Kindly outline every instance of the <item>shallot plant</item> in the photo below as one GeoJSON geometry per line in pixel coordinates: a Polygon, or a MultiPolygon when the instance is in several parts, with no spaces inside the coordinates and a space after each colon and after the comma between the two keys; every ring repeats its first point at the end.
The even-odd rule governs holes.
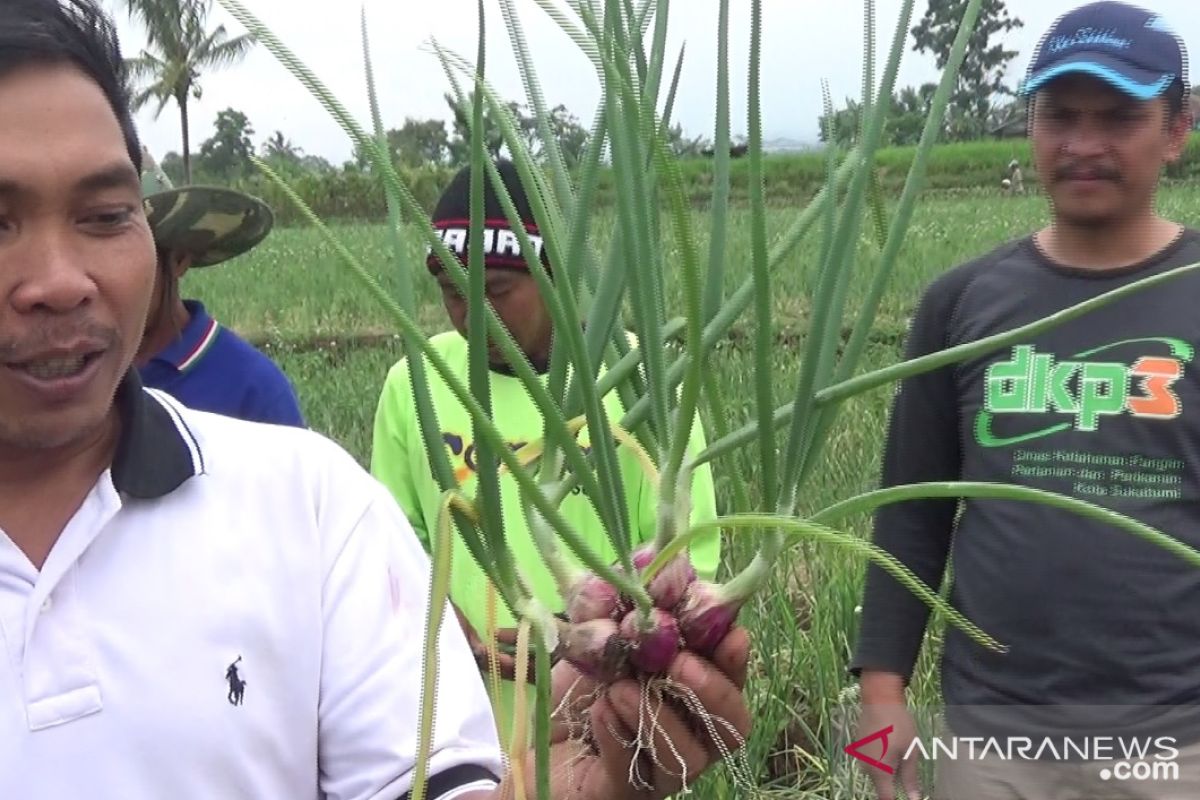
{"type": "MultiPolygon", "coordinates": [[[[708,246],[705,253],[667,136],[684,55],[668,62],[669,0],[535,0],[592,64],[601,95],[581,162],[567,169],[513,0],[496,0],[537,126],[536,158],[506,104],[486,79],[485,8],[478,0],[479,45],[473,61],[431,42],[454,95],[471,120],[471,224],[465,268],[432,229],[389,157],[372,72],[365,14],[362,34],[372,121],[365,128],[241,0],[220,2],[308,88],[367,157],[386,194],[401,291],[393,297],[266,164],[257,163],[329,240],[343,263],[390,312],[404,338],[423,439],[431,468],[445,491],[441,526],[435,538],[415,800],[423,798],[437,670],[437,638],[446,604],[450,536],[459,535],[519,623],[517,694],[523,705],[530,650],[536,660],[533,722],[536,775],[513,774],[520,795],[548,799],[550,722],[553,713],[549,676],[553,660],[565,659],[600,688],[622,677],[642,682],[647,704],[681,702],[719,743],[728,728],[664,675],[680,650],[710,656],[795,541],[848,549],[876,562],[982,647],[1004,650],[886,552],[835,527],[885,504],[923,498],[994,498],[1046,504],[1095,518],[1159,544],[1200,567],[1200,553],[1123,515],[1076,499],[1012,485],[969,483],[921,484],[868,492],[802,518],[797,512],[845,400],[863,392],[956,362],[978,358],[1199,265],[1148,278],[1021,328],[862,375],[857,367],[897,260],[982,0],[968,1],[900,199],[889,211],[881,198],[874,165],[911,21],[914,0],[904,0],[886,62],[876,80],[874,9],[866,0],[862,127],[852,148],[829,147],[826,183],[773,242],[767,237],[759,77],[763,23],[762,0],[751,0],[747,131],[751,229],[750,278],[728,286],[727,221],[730,203],[729,0],[719,0],[713,174],[708,246]],[[482,263],[483,181],[494,185],[553,319],[555,334],[547,377],[537,375],[485,298],[482,263]],[[411,283],[415,265],[402,245],[405,227],[426,242],[468,301],[469,381],[459,381],[430,345],[417,320],[411,283]],[[779,398],[771,365],[773,292],[780,266],[807,236],[820,236],[819,260],[807,266],[813,281],[809,330],[799,350],[799,382],[779,398]],[[543,437],[517,451],[508,447],[492,420],[487,353],[489,339],[498,345],[544,417],[543,437]],[[731,431],[729,405],[706,368],[714,348],[737,323],[751,325],[756,388],[752,423],[731,431]],[[475,493],[466,494],[452,471],[427,386],[430,368],[446,382],[472,418],[478,468],[475,493]],[[516,480],[526,517],[559,590],[555,598],[535,597],[506,544],[499,487],[505,479],[516,480]],[[718,458],[748,459],[747,444],[754,444],[757,504],[739,469],[730,470],[732,504],[717,518],[692,525],[690,489],[694,470],[718,458]],[[731,536],[754,532],[758,552],[744,569],[721,585],[698,580],[686,548],[698,535],[716,528],[731,536]],[[547,274],[483,145],[484,111],[499,124],[528,196],[555,275],[547,274]],[[658,492],[654,541],[634,549],[618,463],[619,448],[632,450],[658,492]],[[594,505],[617,559],[602,559],[558,510],[571,491],[582,491],[594,505]],[[593,224],[602,170],[615,188],[615,226],[603,248],[593,224]],[[700,452],[688,452],[696,410],[702,410],[710,443],[700,452]],[[860,241],[872,230],[880,251],[867,269],[855,263],[860,241]],[[861,307],[848,309],[849,288],[856,277],[870,281],[861,307]],[[667,277],[673,273],[681,289],[680,308],[668,307],[667,277]],[[617,391],[624,415],[613,419],[601,400],[617,391]]],[[[528,746],[528,718],[519,712],[511,723],[513,752],[528,746]]],[[[753,790],[754,770],[729,758],[740,793],[753,790]]],[[[695,771],[666,753],[648,755],[685,778],[695,771]]],[[[632,746],[648,750],[655,735],[651,712],[632,746]]]]}

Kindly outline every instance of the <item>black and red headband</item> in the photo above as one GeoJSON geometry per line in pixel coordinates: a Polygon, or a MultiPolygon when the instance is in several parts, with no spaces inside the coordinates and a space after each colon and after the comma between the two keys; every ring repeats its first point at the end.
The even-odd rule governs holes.
{"type": "MultiPolygon", "coordinates": [[[[507,219],[486,219],[483,228],[483,254],[485,269],[497,268],[529,271],[518,234],[513,229],[507,219]]],[[[443,242],[465,268],[469,257],[468,244],[470,225],[469,219],[440,219],[431,223],[443,242]]],[[[549,263],[543,241],[535,224],[525,222],[524,229],[540,261],[549,272],[549,263]]],[[[427,267],[431,273],[436,274],[444,269],[441,260],[430,246],[427,251],[427,267]]]]}

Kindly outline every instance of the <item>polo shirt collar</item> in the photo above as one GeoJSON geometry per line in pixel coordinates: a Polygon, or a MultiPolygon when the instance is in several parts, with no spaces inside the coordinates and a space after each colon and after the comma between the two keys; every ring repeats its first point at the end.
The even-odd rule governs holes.
{"type": "Polygon", "coordinates": [[[204,471],[203,457],[198,442],[172,403],[158,397],[159,393],[144,388],[136,370],[130,369],[118,388],[115,399],[120,425],[119,437],[111,471],[114,487],[120,492],[137,499],[156,499],[169,494],[190,478],[204,471]]]}
{"type": "Polygon", "coordinates": [[[201,301],[185,300],[184,304],[190,315],[189,321],[180,333],[181,334],[152,358],[167,363],[179,372],[184,372],[194,365],[213,343],[219,330],[219,324],[207,311],[201,301]]]}

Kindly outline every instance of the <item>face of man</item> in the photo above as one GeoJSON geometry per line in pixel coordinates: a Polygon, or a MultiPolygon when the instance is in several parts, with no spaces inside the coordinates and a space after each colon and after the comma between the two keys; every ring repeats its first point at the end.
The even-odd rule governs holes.
{"type": "Polygon", "coordinates": [[[1035,161],[1059,220],[1069,225],[1099,228],[1151,211],[1162,167],[1180,157],[1191,124],[1188,114],[1170,114],[1164,98],[1140,101],[1122,93],[1103,81],[1085,76],[1065,76],[1048,84],[1035,98],[1031,136],[1035,161]]]}
{"type": "MultiPolygon", "coordinates": [[[[529,273],[520,270],[491,268],[486,271],[486,295],[503,323],[527,357],[534,363],[545,363],[549,356],[552,327],[552,322],[535,280],[529,273]]],[[[458,291],[449,275],[443,270],[438,272],[437,278],[446,310],[452,324],[461,335],[467,336],[468,303],[458,291]]],[[[494,366],[502,366],[507,363],[499,347],[489,340],[489,361],[494,366]]]]}
{"type": "Polygon", "coordinates": [[[75,446],[107,429],[116,387],[128,369],[140,340],[154,282],[155,250],[142,207],[140,185],[116,117],[100,87],[71,65],[34,65],[0,75],[0,457],[13,458],[33,452],[75,446]]]}

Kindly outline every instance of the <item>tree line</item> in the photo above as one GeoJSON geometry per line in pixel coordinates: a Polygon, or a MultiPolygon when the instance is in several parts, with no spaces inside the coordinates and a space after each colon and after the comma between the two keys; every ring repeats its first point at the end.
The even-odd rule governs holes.
{"type": "MultiPolygon", "coordinates": [[[[1024,26],[1023,20],[1010,16],[1004,0],[984,0],[949,102],[942,137],[944,141],[967,141],[985,138],[1021,112],[1021,104],[1015,100],[1015,90],[1009,83],[1007,73],[1010,62],[1018,55],[1017,51],[1006,48],[1000,39],[1005,34],[1024,26]]],[[[929,0],[924,16],[911,30],[914,51],[933,55],[938,71],[945,69],[968,0],[929,0]]],[[[904,87],[893,95],[883,134],[883,145],[913,146],[919,142],[936,90],[936,84],[927,83],[917,87],[904,87]]],[[[854,143],[860,133],[862,109],[858,101],[847,99],[845,106],[820,115],[818,121],[821,141],[847,145],[854,143]]]]}
{"type": "MultiPolygon", "coordinates": [[[[237,64],[257,44],[251,34],[231,37],[222,24],[209,28],[212,0],[122,0],[132,20],[142,25],[147,44],[137,56],[127,60],[132,77],[140,84],[133,102],[136,110],[153,105],[156,120],[171,103],[180,112],[181,148],[162,157],[161,166],[173,181],[190,184],[196,180],[230,182],[246,177],[254,170],[249,157],[256,152],[253,126],[245,113],[230,107],[216,114],[213,133],[193,153],[189,133],[189,103],[202,97],[201,77],[204,73],[237,64]]],[[[469,162],[470,97],[465,109],[446,93],[451,120],[406,118],[401,126],[385,131],[388,146],[395,164],[406,167],[424,166],[453,167],[469,162]]],[[[298,173],[325,174],[340,171],[367,170],[369,160],[357,149],[350,161],[338,167],[320,157],[306,154],[281,131],[274,131],[256,151],[275,168],[291,177],[298,173]]],[[[569,168],[583,157],[592,134],[562,103],[550,110],[548,125],[569,168]]],[[[513,101],[507,104],[520,133],[535,155],[543,155],[535,117],[525,105],[513,101]]],[[[667,132],[671,149],[679,156],[700,155],[710,146],[706,137],[687,137],[678,124],[667,132]]],[[[490,112],[485,113],[483,135],[486,150],[496,158],[506,151],[498,122],[490,112]]]]}
{"type": "MultiPolygon", "coordinates": [[[[1006,136],[1024,131],[1027,117],[1027,104],[1018,98],[1016,89],[1009,80],[1008,68],[1019,51],[1007,48],[1002,40],[1004,35],[1025,26],[1023,20],[1010,16],[1005,0],[984,0],[951,95],[941,135],[941,141],[959,142],[1006,136]]],[[[933,55],[938,71],[945,69],[968,0],[930,0],[922,19],[909,31],[914,39],[913,51],[933,55]]],[[[885,146],[912,146],[919,142],[937,87],[931,82],[917,87],[903,87],[893,95],[881,142],[885,146]]],[[[862,108],[858,101],[848,98],[843,106],[820,115],[818,121],[821,141],[846,146],[854,144],[861,132],[862,108]]],[[[1192,90],[1193,108],[1200,108],[1200,86],[1192,90]]]]}
{"type": "MultiPolygon", "coordinates": [[[[277,129],[255,147],[253,125],[245,113],[230,107],[216,114],[212,133],[194,153],[189,140],[189,103],[202,97],[201,77],[209,71],[235,65],[256,45],[252,35],[231,36],[222,25],[209,25],[213,0],[122,0],[130,15],[145,31],[147,46],[127,63],[140,86],[134,102],[138,108],[153,105],[156,119],[171,104],[179,110],[182,148],[164,155],[160,164],[176,183],[207,182],[234,183],[254,173],[250,156],[256,152],[284,176],[350,174],[369,171],[368,159],[357,151],[341,166],[307,153],[277,129]]],[[[985,0],[949,103],[942,141],[982,140],[1002,128],[1021,129],[1026,112],[1007,76],[1010,63],[1019,53],[1005,46],[1002,37],[1025,24],[1010,15],[1004,0],[985,0]]],[[[388,148],[396,165],[411,170],[421,168],[451,169],[468,162],[470,97],[463,108],[447,93],[448,120],[410,118],[385,132],[388,148]]],[[[911,30],[915,51],[933,56],[938,70],[945,68],[967,0],[929,0],[924,16],[911,30]]],[[[882,145],[914,146],[921,136],[936,87],[928,84],[900,88],[893,96],[882,145]]],[[[591,135],[589,129],[561,103],[550,110],[547,124],[569,168],[583,157],[591,135]]],[[[850,98],[843,106],[818,116],[820,140],[849,146],[861,133],[862,107],[850,98]]],[[[669,129],[670,149],[679,157],[712,155],[712,143],[704,136],[690,137],[676,124],[669,129]]],[[[535,118],[525,105],[511,101],[507,105],[518,130],[535,155],[544,156],[535,118]]],[[[483,137],[486,150],[495,157],[505,154],[498,121],[485,109],[483,137]]],[[[730,148],[734,156],[745,153],[744,141],[730,148]]]]}
{"type": "MultiPolygon", "coordinates": [[[[327,174],[339,171],[369,171],[370,159],[356,147],[349,161],[336,166],[323,157],[308,154],[281,130],[276,130],[255,146],[256,129],[245,112],[229,107],[217,113],[211,134],[187,159],[178,151],[167,152],[160,164],[166,174],[176,183],[215,182],[227,183],[250,176],[255,170],[250,157],[256,154],[277,171],[290,178],[302,173],[327,174]]],[[[455,168],[470,162],[469,107],[465,114],[450,94],[444,95],[451,112],[451,120],[406,118],[401,126],[385,130],[387,146],[395,166],[408,168],[427,166],[455,168]]],[[[562,103],[550,111],[548,125],[568,168],[574,168],[585,154],[591,133],[562,103]]],[[[546,157],[534,115],[523,105],[512,101],[507,106],[517,123],[517,129],[535,158],[546,157]]],[[[678,157],[712,154],[706,137],[689,138],[678,124],[669,129],[669,146],[678,157]]],[[[483,140],[486,151],[495,158],[508,154],[499,124],[489,113],[484,116],[483,140]]]]}

